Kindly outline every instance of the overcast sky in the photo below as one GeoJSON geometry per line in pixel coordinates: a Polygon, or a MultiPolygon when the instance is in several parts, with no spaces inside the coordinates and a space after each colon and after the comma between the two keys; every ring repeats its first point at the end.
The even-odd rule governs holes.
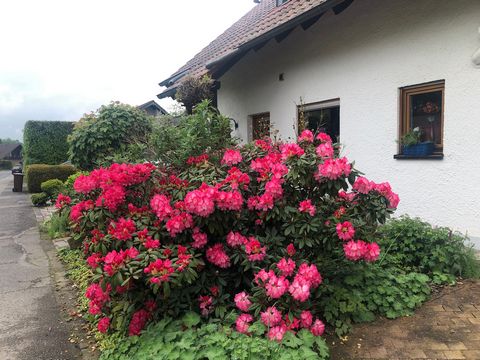
{"type": "Polygon", "coordinates": [[[97,109],[100,105],[116,100],[134,105],[138,105],[154,99],[169,110],[174,102],[167,100],[157,100],[156,95],[162,90],[157,84],[169,76],[250,9],[254,6],[253,0],[48,0],[0,0],[0,138],[10,137],[21,140],[23,126],[26,120],[77,120],[85,113],[97,109]]]}

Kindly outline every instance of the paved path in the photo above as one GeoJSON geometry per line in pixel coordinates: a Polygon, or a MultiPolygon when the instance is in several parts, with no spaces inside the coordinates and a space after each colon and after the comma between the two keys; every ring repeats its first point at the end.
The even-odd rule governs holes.
{"type": "Polygon", "coordinates": [[[13,179],[10,172],[0,171],[0,360],[18,360],[78,359],[81,352],[69,342],[70,330],[61,317],[59,308],[54,293],[53,283],[50,274],[49,262],[46,252],[51,250],[51,242],[40,240],[37,224],[30,202],[28,193],[12,193],[13,179]]]}
{"type": "Polygon", "coordinates": [[[414,316],[393,320],[384,319],[370,324],[355,325],[353,332],[348,336],[348,341],[344,344],[339,344],[338,339],[332,349],[332,359],[480,359],[480,281],[467,281],[456,286],[443,289],[440,294],[420,308],[414,316]]]}

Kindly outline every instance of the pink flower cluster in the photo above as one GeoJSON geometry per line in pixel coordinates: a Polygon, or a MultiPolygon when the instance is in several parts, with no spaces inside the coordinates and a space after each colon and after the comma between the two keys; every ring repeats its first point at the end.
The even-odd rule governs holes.
{"type": "Polygon", "coordinates": [[[103,269],[109,276],[113,276],[118,270],[118,269],[124,265],[127,260],[135,259],[139,255],[139,251],[133,247],[126,250],[121,250],[118,252],[114,250],[106,254],[104,261],[104,265],[103,269]]]}
{"type": "Polygon", "coordinates": [[[322,181],[323,179],[336,180],[342,177],[349,177],[351,170],[351,166],[348,162],[347,158],[343,157],[343,158],[330,159],[330,158],[326,159],[323,163],[318,166],[318,172],[316,175],[317,181],[322,181]]]}
{"type": "Polygon", "coordinates": [[[377,243],[367,243],[361,240],[353,241],[355,240],[351,240],[344,244],[344,251],[346,258],[353,261],[357,261],[362,259],[368,262],[373,262],[377,260],[380,254],[380,248],[377,243]]]}
{"type": "Polygon", "coordinates": [[[226,150],[223,157],[221,161],[222,164],[230,166],[240,163],[242,161],[242,157],[240,151],[231,149],[227,149],[229,150],[226,150]]]}
{"type": "Polygon", "coordinates": [[[230,267],[230,259],[228,255],[226,253],[223,245],[219,243],[217,243],[211,247],[206,250],[206,257],[209,262],[221,268],[226,268],[230,267]]]}
{"type": "Polygon", "coordinates": [[[57,209],[61,209],[67,206],[71,203],[71,198],[68,196],[61,193],[57,196],[55,206],[57,209]]]}
{"type": "Polygon", "coordinates": [[[387,199],[389,203],[389,208],[397,208],[400,200],[398,195],[392,191],[390,184],[386,182],[378,184],[372,181],[370,181],[364,177],[358,177],[355,182],[353,186],[353,190],[357,191],[359,193],[363,194],[367,194],[371,192],[371,191],[375,191],[379,193],[387,199]]]}
{"type": "Polygon", "coordinates": [[[144,269],[144,273],[151,275],[150,282],[154,284],[160,284],[163,282],[168,282],[170,276],[175,270],[172,265],[172,261],[168,259],[162,260],[163,259],[158,259],[151,263],[144,269]]]}
{"type": "Polygon", "coordinates": [[[155,168],[154,164],[147,163],[145,164],[113,164],[108,168],[101,168],[94,170],[88,175],[80,175],[75,181],[73,186],[76,192],[84,194],[88,194],[99,189],[101,194],[96,198],[95,205],[100,207],[104,207],[111,211],[115,211],[124,202],[126,194],[126,187],[142,183],[149,179],[152,172],[155,168]]]}
{"type": "Polygon", "coordinates": [[[104,291],[101,286],[96,283],[92,283],[87,289],[85,295],[90,301],[89,304],[89,313],[93,315],[97,315],[101,313],[102,308],[110,299],[110,289],[109,284],[104,291]]]}
{"type": "Polygon", "coordinates": [[[314,216],[316,212],[316,208],[315,207],[312,203],[310,199],[308,199],[301,202],[300,202],[298,210],[303,213],[307,213],[311,215],[309,216],[314,216]]]}

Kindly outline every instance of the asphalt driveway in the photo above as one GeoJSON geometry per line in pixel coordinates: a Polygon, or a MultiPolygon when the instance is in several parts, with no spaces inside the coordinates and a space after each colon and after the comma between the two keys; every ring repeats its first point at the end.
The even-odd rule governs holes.
{"type": "Polygon", "coordinates": [[[1,360],[15,360],[80,359],[80,352],[69,340],[70,330],[67,323],[63,321],[55,296],[47,252],[53,247],[49,241],[40,240],[38,228],[28,194],[12,192],[13,182],[13,176],[7,171],[0,171],[0,356],[1,360]]]}

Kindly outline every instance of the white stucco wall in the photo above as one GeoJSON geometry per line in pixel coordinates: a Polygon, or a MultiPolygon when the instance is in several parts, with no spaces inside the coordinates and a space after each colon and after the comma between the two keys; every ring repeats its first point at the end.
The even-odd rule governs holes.
{"type": "Polygon", "coordinates": [[[240,122],[237,136],[247,139],[247,120],[249,115],[269,111],[273,122],[284,138],[295,136],[296,104],[316,102],[340,97],[340,133],[346,156],[356,162],[356,166],[374,181],[389,181],[402,199],[397,214],[407,213],[440,225],[449,226],[475,237],[480,237],[480,68],[473,63],[472,56],[480,48],[480,0],[356,0],[347,10],[336,16],[329,12],[307,31],[297,27],[281,44],[273,40],[257,52],[252,51],[221,78],[221,87],[218,95],[220,111],[240,122]],[[397,143],[399,116],[399,88],[407,85],[445,79],[444,160],[394,160],[393,155],[397,153],[397,143]],[[278,81],[278,73],[284,73],[285,81],[278,81]]]}

